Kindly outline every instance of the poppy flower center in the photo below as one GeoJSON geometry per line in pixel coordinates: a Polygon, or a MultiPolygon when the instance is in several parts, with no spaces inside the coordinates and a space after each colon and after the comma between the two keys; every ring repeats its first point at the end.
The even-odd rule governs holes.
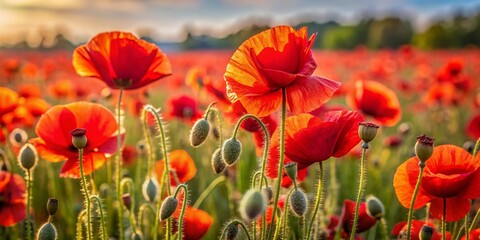
{"type": "Polygon", "coordinates": [[[117,87],[122,88],[128,88],[132,85],[133,81],[132,79],[125,79],[119,78],[121,79],[115,79],[114,82],[117,87]]]}

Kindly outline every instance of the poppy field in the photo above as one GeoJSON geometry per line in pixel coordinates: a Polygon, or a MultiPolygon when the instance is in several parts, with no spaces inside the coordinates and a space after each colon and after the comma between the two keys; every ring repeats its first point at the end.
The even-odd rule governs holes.
{"type": "Polygon", "coordinates": [[[167,51],[128,32],[102,32],[71,51],[0,51],[0,239],[333,239],[480,239],[480,160],[477,154],[480,146],[480,50],[475,48],[425,51],[406,45],[394,50],[370,50],[361,46],[349,51],[326,51],[312,48],[319,36],[308,34],[306,28],[297,29],[287,26],[277,26],[250,37],[234,50],[167,51]]]}

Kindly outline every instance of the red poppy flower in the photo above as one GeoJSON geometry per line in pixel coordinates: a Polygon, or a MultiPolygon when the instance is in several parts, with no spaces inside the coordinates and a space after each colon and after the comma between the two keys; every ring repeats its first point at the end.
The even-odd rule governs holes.
{"type": "MultiPolygon", "coordinates": [[[[441,219],[443,216],[444,199],[446,199],[446,222],[458,221],[466,215],[470,209],[470,199],[477,199],[480,195],[480,164],[479,157],[475,158],[462,148],[451,145],[442,145],[435,148],[432,156],[426,161],[426,165],[418,194],[414,205],[414,209],[418,209],[430,202],[430,212],[433,217],[441,219]]],[[[418,178],[419,170],[417,157],[413,157],[401,164],[398,168],[394,176],[394,186],[397,197],[400,202],[404,207],[409,208],[416,182],[418,178]]]]}
{"type": "Polygon", "coordinates": [[[51,106],[46,101],[41,98],[31,97],[26,99],[22,97],[23,98],[19,98],[18,104],[14,111],[10,112],[6,114],[2,117],[2,121],[6,124],[11,124],[24,125],[30,127],[34,125],[36,118],[40,116],[48,110],[51,106]]]}
{"type": "Polygon", "coordinates": [[[23,221],[26,217],[26,188],[25,183],[23,179],[20,175],[0,170],[0,226],[7,227],[12,226],[19,222],[23,221]]]}
{"type": "Polygon", "coordinates": [[[118,126],[114,114],[100,104],[85,102],[76,102],[71,104],[54,106],[41,117],[36,127],[37,138],[31,140],[41,157],[46,160],[52,162],[57,162],[67,160],[63,166],[60,175],[61,177],[80,178],[78,155],[78,151],[72,144],[72,138],[70,131],[77,128],[85,128],[87,131],[86,136],[88,140],[87,146],[84,148],[83,161],[84,170],[87,175],[103,166],[107,160],[107,156],[116,152],[117,148],[117,130],[118,126]]]}
{"type": "MultiPolygon", "coordinates": [[[[347,199],[344,202],[340,219],[341,228],[347,236],[350,234],[353,227],[354,216],[356,204],[354,201],[347,199]]],[[[359,207],[357,227],[356,233],[360,233],[368,230],[376,224],[377,219],[374,218],[368,215],[366,211],[366,206],[365,202],[361,202],[359,207]]]]}
{"type": "MultiPolygon", "coordinates": [[[[189,154],[184,150],[174,150],[169,153],[170,172],[171,184],[173,186],[177,186],[177,178],[180,183],[184,183],[190,180],[196,175],[197,169],[193,160],[189,154]],[[175,174],[171,173],[174,172],[175,174]]],[[[163,176],[164,168],[164,160],[160,160],[155,163],[154,170],[158,181],[161,182],[161,177],[163,176]]]]}
{"type": "Polygon", "coordinates": [[[468,121],[466,129],[467,134],[473,138],[474,139],[479,139],[480,137],[480,114],[478,114],[474,116],[468,121]]]}
{"type": "Polygon", "coordinates": [[[185,95],[176,97],[172,97],[167,100],[167,110],[165,116],[168,119],[177,118],[185,121],[192,122],[196,120],[201,117],[202,113],[198,109],[198,103],[195,99],[185,95]]]}
{"type": "Polygon", "coordinates": [[[137,150],[136,146],[128,145],[126,145],[122,150],[122,160],[123,164],[127,166],[131,166],[134,164],[137,157],[137,150]]]}
{"type": "Polygon", "coordinates": [[[227,92],[231,102],[240,101],[247,111],[260,117],[269,115],[281,105],[282,93],[282,88],[286,88],[287,106],[290,111],[296,113],[308,112],[317,108],[328,100],[339,87],[341,83],[312,75],[316,67],[316,63],[312,56],[311,48],[316,35],[307,38],[307,29],[303,28],[297,31],[293,28],[288,26],[278,26],[255,35],[244,42],[233,55],[228,65],[224,76],[227,84],[227,92]]]}
{"type": "MultiPolygon", "coordinates": [[[[202,210],[187,206],[184,217],[183,228],[184,240],[197,240],[202,238],[206,234],[213,223],[213,218],[206,212],[202,210]]],[[[179,217],[181,212],[181,207],[177,207],[177,208],[173,216],[177,221],[179,217]]]]}
{"type": "Polygon", "coordinates": [[[73,65],[77,73],[83,77],[93,77],[102,80],[111,88],[117,89],[121,88],[126,89],[136,89],[162,78],[171,74],[171,68],[170,63],[166,56],[156,45],[137,38],[133,34],[125,32],[107,32],[98,34],[86,44],[76,48],[73,54],[73,65]]]}
{"type": "MultiPolygon", "coordinates": [[[[15,110],[18,104],[19,98],[18,94],[14,91],[8,88],[2,87],[0,87],[0,116],[4,116],[5,114],[15,110]]],[[[4,123],[2,119],[4,118],[0,118],[0,123],[4,124],[4,123]]]]}
{"type": "Polygon", "coordinates": [[[18,87],[18,92],[21,97],[26,98],[34,97],[35,98],[40,98],[41,96],[41,90],[39,86],[35,84],[22,84],[22,85],[18,87]]]}
{"type": "Polygon", "coordinates": [[[370,116],[380,123],[387,126],[392,126],[398,123],[401,118],[401,108],[396,93],[384,85],[378,82],[372,81],[357,80],[347,96],[347,101],[349,105],[365,114],[370,116]]]}
{"type": "MultiPolygon", "coordinates": [[[[476,228],[478,229],[475,229],[471,231],[470,232],[469,239],[476,240],[480,239],[480,228],[476,228]]],[[[465,234],[461,239],[461,240],[465,240],[466,238],[465,234]]]]}
{"type": "MultiPolygon", "coordinates": [[[[435,229],[433,224],[418,220],[414,220],[412,221],[411,230],[411,240],[420,240],[419,236],[420,234],[421,228],[425,225],[427,225],[433,228],[434,228],[434,231],[431,239],[434,240],[438,240],[442,239],[442,234],[435,231],[435,229]]],[[[391,233],[392,236],[397,238],[398,239],[402,239],[406,237],[408,227],[406,221],[398,223],[393,227],[391,233]]],[[[451,239],[448,236],[451,234],[447,233],[447,239],[451,239]]]]}

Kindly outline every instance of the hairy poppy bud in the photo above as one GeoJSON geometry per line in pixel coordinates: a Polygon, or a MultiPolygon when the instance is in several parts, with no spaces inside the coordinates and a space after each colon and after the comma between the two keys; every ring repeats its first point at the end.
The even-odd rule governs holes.
{"type": "Polygon", "coordinates": [[[131,240],[142,240],[143,238],[142,234],[140,233],[133,232],[131,236],[131,240]]]}
{"type": "Polygon", "coordinates": [[[87,130],[83,128],[76,128],[70,132],[72,136],[72,144],[78,149],[83,149],[87,144],[87,139],[85,135],[87,132],[87,130]]]}
{"type": "Polygon", "coordinates": [[[154,178],[148,178],[150,179],[146,179],[142,186],[143,193],[144,197],[146,200],[151,202],[155,201],[157,195],[158,183],[156,179],[154,178]]]}
{"type": "Polygon", "coordinates": [[[132,199],[129,193],[124,193],[122,196],[122,202],[126,209],[130,211],[132,206],[132,199]]]}
{"type": "Polygon", "coordinates": [[[160,220],[162,221],[167,219],[171,216],[172,216],[176,209],[178,205],[178,201],[175,197],[171,196],[168,196],[162,203],[160,210],[160,220]]]}
{"type": "Polygon", "coordinates": [[[418,159],[423,163],[429,159],[433,153],[434,149],[434,138],[429,137],[424,134],[418,137],[417,136],[417,141],[415,145],[415,153],[418,159]]]}
{"type": "Polygon", "coordinates": [[[378,219],[383,217],[385,213],[384,207],[382,203],[379,199],[371,195],[366,198],[366,210],[367,214],[373,218],[378,219]]]}
{"type": "Polygon", "coordinates": [[[238,235],[239,229],[237,223],[232,223],[227,226],[226,233],[226,238],[227,240],[231,240],[236,239],[234,238],[238,235]]]}
{"type": "Polygon", "coordinates": [[[19,157],[18,155],[18,160],[21,166],[24,170],[29,170],[33,168],[36,164],[38,159],[38,157],[36,149],[33,144],[27,143],[20,150],[19,157]]]}
{"type": "Polygon", "coordinates": [[[28,135],[25,130],[24,130],[20,128],[15,128],[10,134],[9,136],[11,144],[14,146],[19,147],[26,143],[28,139],[28,135]]]}
{"type": "Polygon", "coordinates": [[[40,228],[37,234],[37,240],[56,240],[57,238],[57,231],[55,226],[51,223],[48,222],[43,225],[40,228]]]}
{"type": "Polygon", "coordinates": [[[190,143],[193,147],[197,147],[204,143],[206,139],[208,136],[210,129],[210,125],[208,121],[204,119],[199,119],[194,124],[190,133],[190,143]]]}
{"type": "Polygon", "coordinates": [[[47,202],[47,210],[50,216],[52,216],[57,212],[58,206],[58,199],[54,198],[49,198],[47,202]]]}
{"type": "Polygon", "coordinates": [[[211,160],[211,164],[213,169],[216,174],[223,172],[226,167],[226,165],[222,158],[221,149],[222,148],[217,148],[219,149],[216,149],[212,156],[211,160]]]}
{"type": "Polygon", "coordinates": [[[245,194],[242,199],[240,205],[240,213],[244,219],[249,220],[254,220],[264,212],[267,206],[263,194],[256,190],[250,189],[245,193],[245,194]]]}
{"type": "Polygon", "coordinates": [[[239,158],[242,150],[242,146],[240,142],[235,138],[230,138],[223,144],[222,151],[222,156],[225,163],[229,166],[234,164],[239,158]]]}
{"type": "Polygon", "coordinates": [[[434,231],[433,227],[427,225],[423,225],[419,233],[419,239],[422,240],[428,240],[432,239],[434,231]]]}
{"type": "Polygon", "coordinates": [[[297,163],[295,162],[292,162],[285,164],[284,167],[286,173],[292,181],[293,182],[295,183],[297,178],[297,163]]]}
{"type": "Polygon", "coordinates": [[[269,186],[265,187],[263,187],[262,191],[266,198],[268,203],[272,201],[273,197],[273,191],[271,187],[269,186]]]}
{"type": "Polygon", "coordinates": [[[307,208],[308,201],[307,200],[306,196],[301,189],[298,188],[291,193],[289,200],[290,207],[293,212],[298,216],[300,217],[305,215],[307,208]]]}
{"type": "Polygon", "coordinates": [[[375,124],[362,122],[363,123],[359,123],[359,128],[358,130],[359,136],[364,142],[368,143],[374,139],[377,133],[377,131],[379,127],[375,124]]]}

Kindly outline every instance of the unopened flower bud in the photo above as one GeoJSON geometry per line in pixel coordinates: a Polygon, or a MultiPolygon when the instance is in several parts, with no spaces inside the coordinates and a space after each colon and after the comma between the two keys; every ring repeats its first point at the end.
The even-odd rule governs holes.
{"type": "Polygon", "coordinates": [[[145,154],[146,152],[146,144],[145,140],[141,140],[139,141],[138,141],[136,145],[136,149],[139,154],[145,154]]]}
{"type": "Polygon", "coordinates": [[[124,193],[122,196],[122,202],[126,209],[130,211],[132,207],[132,199],[130,194],[128,193],[124,193]]]}
{"type": "Polygon", "coordinates": [[[57,212],[58,206],[58,199],[54,198],[49,198],[47,202],[47,210],[50,216],[52,216],[57,212]]]}
{"type": "Polygon", "coordinates": [[[308,202],[305,194],[302,190],[298,188],[291,193],[290,196],[289,202],[291,210],[298,216],[300,217],[305,215],[307,208],[307,206],[308,202]]]}
{"type": "Polygon", "coordinates": [[[213,128],[212,126],[211,133],[212,135],[215,140],[218,140],[220,137],[220,133],[219,129],[215,126],[213,128]]]}
{"type": "Polygon", "coordinates": [[[36,149],[33,144],[27,143],[20,149],[20,152],[18,156],[18,160],[20,164],[21,167],[25,170],[29,170],[33,168],[36,164],[38,159],[38,157],[36,149]]]}
{"type": "Polygon", "coordinates": [[[25,130],[24,130],[20,128],[16,128],[14,129],[13,129],[9,136],[10,140],[10,143],[14,146],[19,147],[26,143],[28,139],[28,135],[25,130]]]}
{"type": "Polygon", "coordinates": [[[72,144],[78,149],[83,149],[87,144],[87,140],[86,136],[87,130],[83,128],[76,128],[70,132],[72,136],[72,144]]]}
{"type": "Polygon", "coordinates": [[[373,218],[378,219],[382,218],[384,216],[385,212],[384,206],[383,205],[381,201],[376,197],[369,195],[366,199],[366,210],[367,214],[373,218]]]}
{"type": "Polygon", "coordinates": [[[289,178],[295,183],[297,178],[297,163],[295,162],[290,162],[286,164],[285,163],[284,168],[286,173],[289,178]]]}
{"type": "Polygon", "coordinates": [[[415,145],[415,153],[418,159],[423,163],[429,159],[433,153],[434,149],[434,138],[429,137],[424,134],[418,137],[417,136],[417,141],[415,145]]]}
{"type": "Polygon", "coordinates": [[[56,240],[57,238],[57,231],[55,226],[51,223],[48,222],[43,225],[40,228],[37,234],[37,240],[56,240]]]}
{"type": "Polygon", "coordinates": [[[155,201],[157,195],[158,183],[156,179],[154,178],[148,178],[150,179],[146,179],[142,186],[143,194],[144,198],[148,201],[152,202],[155,201]]]}
{"type": "Polygon", "coordinates": [[[432,227],[428,225],[423,225],[419,233],[419,239],[422,240],[428,240],[432,239],[434,231],[433,227],[432,227]]]}
{"type": "Polygon", "coordinates": [[[237,223],[233,223],[228,225],[226,231],[226,238],[227,240],[231,240],[236,239],[234,238],[238,235],[239,229],[237,223]]]}
{"type": "Polygon", "coordinates": [[[267,204],[262,193],[256,190],[251,189],[246,192],[241,201],[240,206],[240,213],[244,219],[245,219],[250,221],[255,219],[261,215],[266,209],[267,204]]]}
{"type": "Polygon", "coordinates": [[[224,171],[226,167],[226,165],[222,158],[221,149],[222,148],[217,148],[219,149],[216,149],[212,156],[211,160],[211,164],[214,172],[217,174],[218,174],[224,171]]]}
{"type": "Polygon", "coordinates": [[[176,209],[178,205],[178,201],[175,197],[171,196],[168,196],[162,203],[160,210],[160,220],[162,221],[167,219],[172,216],[176,209]]]}
{"type": "Polygon", "coordinates": [[[273,191],[271,187],[269,186],[265,187],[263,187],[262,191],[264,194],[268,203],[270,203],[272,201],[273,197],[273,191]]]}
{"type": "Polygon", "coordinates": [[[361,122],[363,123],[359,123],[359,127],[358,132],[361,139],[362,140],[367,143],[368,143],[374,139],[377,133],[377,131],[379,127],[378,125],[371,123],[361,122]]]}
{"type": "Polygon", "coordinates": [[[210,131],[210,125],[208,121],[202,118],[202,119],[197,120],[193,126],[191,131],[189,141],[190,139],[190,143],[193,147],[197,147],[204,143],[210,131]]]}
{"type": "Polygon", "coordinates": [[[223,144],[222,151],[222,157],[225,163],[229,166],[233,165],[239,158],[242,150],[242,146],[240,142],[235,138],[230,138],[223,144]]]}

